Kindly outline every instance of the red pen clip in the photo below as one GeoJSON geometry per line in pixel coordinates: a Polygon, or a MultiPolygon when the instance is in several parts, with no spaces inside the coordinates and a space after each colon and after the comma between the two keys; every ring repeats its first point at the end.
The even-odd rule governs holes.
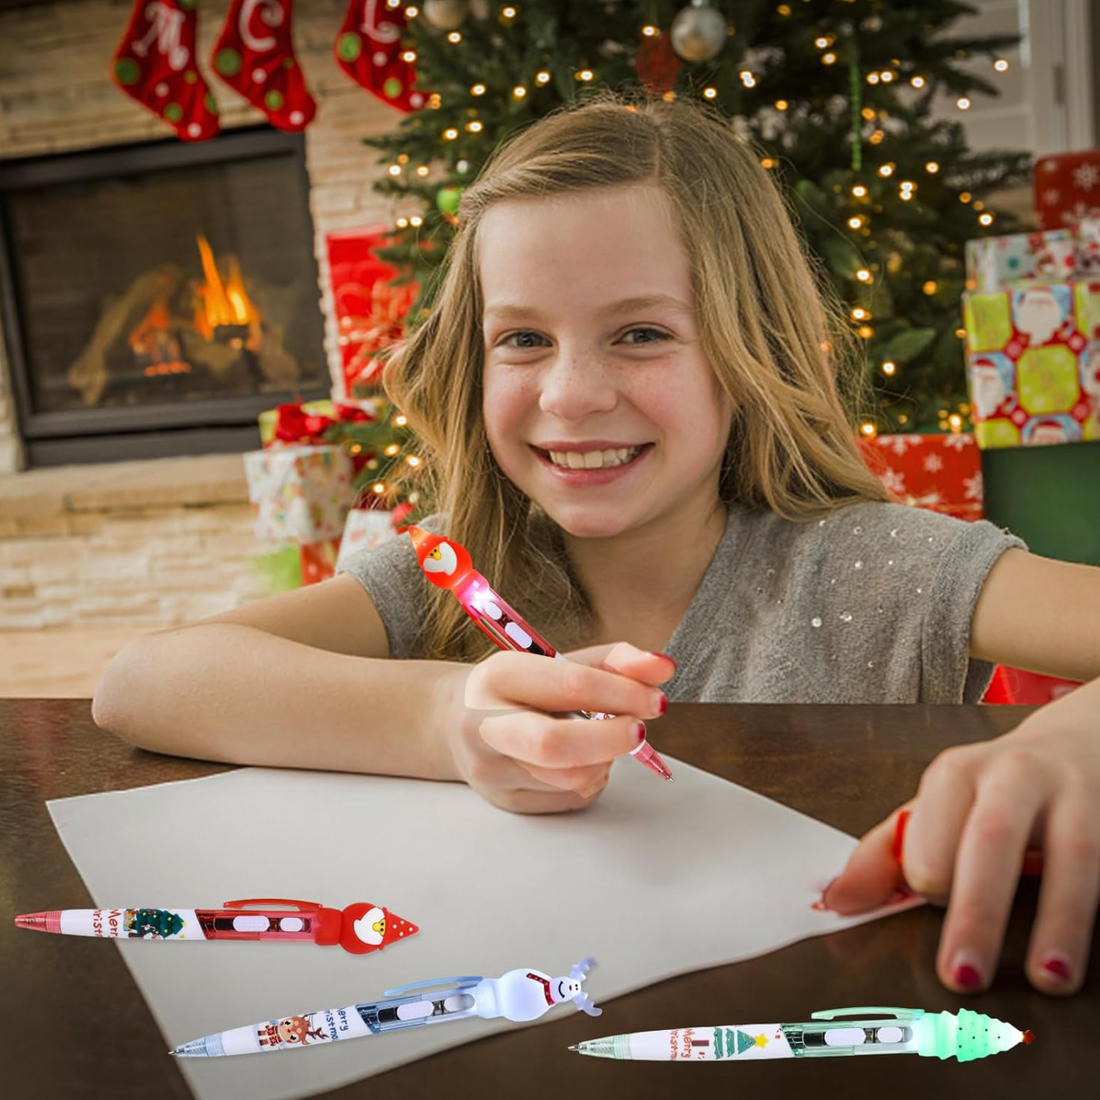
{"type": "Polygon", "coordinates": [[[223,904],[223,908],[230,909],[237,909],[257,905],[279,905],[291,907],[302,911],[313,910],[319,910],[323,908],[320,903],[288,899],[241,899],[243,900],[228,901],[223,904]]]}

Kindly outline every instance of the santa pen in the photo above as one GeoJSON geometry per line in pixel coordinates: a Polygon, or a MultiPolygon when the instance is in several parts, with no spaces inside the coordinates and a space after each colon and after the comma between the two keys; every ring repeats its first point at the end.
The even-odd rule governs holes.
{"type": "Polygon", "coordinates": [[[341,911],[312,902],[283,899],[248,899],[226,902],[222,909],[109,908],[48,911],[14,917],[17,927],[59,934],[109,938],[132,938],[162,940],[243,940],[308,941],[327,946],[339,943],[348,952],[358,954],[374,951],[416,934],[419,927],[381,907],[368,903],[353,903],[341,911]],[[290,908],[243,911],[246,906],[277,906],[290,908]]]}
{"type": "MultiPolygon", "coordinates": [[[[491,588],[485,577],[474,569],[469,553],[461,544],[410,525],[406,530],[413,542],[421,568],[429,581],[438,587],[450,590],[477,626],[495,643],[503,649],[565,659],[491,588]]],[[[671,772],[655,750],[644,740],[630,754],[665,780],[672,780],[671,772]]],[[[581,710],[573,716],[596,720],[612,718],[613,714],[581,710]]]]}

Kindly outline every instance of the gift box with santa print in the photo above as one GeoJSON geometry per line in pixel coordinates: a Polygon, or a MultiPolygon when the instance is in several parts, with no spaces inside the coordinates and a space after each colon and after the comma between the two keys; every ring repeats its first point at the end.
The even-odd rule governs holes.
{"type": "Polygon", "coordinates": [[[930,434],[886,434],[858,440],[865,462],[899,502],[924,508],[969,521],[983,518],[981,458],[973,433],[958,432],[930,434]]]}
{"type": "Polygon", "coordinates": [[[1100,440],[1100,281],[1072,280],[1058,284],[964,295],[967,371],[976,439],[982,450],[1100,440]]]}

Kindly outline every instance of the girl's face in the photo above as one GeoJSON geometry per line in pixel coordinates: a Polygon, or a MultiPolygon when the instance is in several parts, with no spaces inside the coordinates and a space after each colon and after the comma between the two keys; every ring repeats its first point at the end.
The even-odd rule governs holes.
{"type": "Polygon", "coordinates": [[[703,354],[695,322],[690,268],[663,191],[649,185],[630,185],[544,199],[508,201],[492,207],[479,228],[480,277],[484,303],[484,419],[492,454],[505,475],[568,532],[576,537],[607,537],[637,528],[674,513],[713,506],[733,409],[703,354]]]}

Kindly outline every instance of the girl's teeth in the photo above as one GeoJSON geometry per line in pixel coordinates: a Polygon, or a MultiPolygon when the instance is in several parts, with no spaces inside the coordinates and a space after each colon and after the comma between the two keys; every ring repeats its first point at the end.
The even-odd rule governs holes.
{"type": "Polygon", "coordinates": [[[620,448],[601,451],[592,451],[582,454],[578,452],[549,452],[552,462],[556,465],[576,469],[591,469],[624,465],[636,456],[640,448],[620,448]]]}

